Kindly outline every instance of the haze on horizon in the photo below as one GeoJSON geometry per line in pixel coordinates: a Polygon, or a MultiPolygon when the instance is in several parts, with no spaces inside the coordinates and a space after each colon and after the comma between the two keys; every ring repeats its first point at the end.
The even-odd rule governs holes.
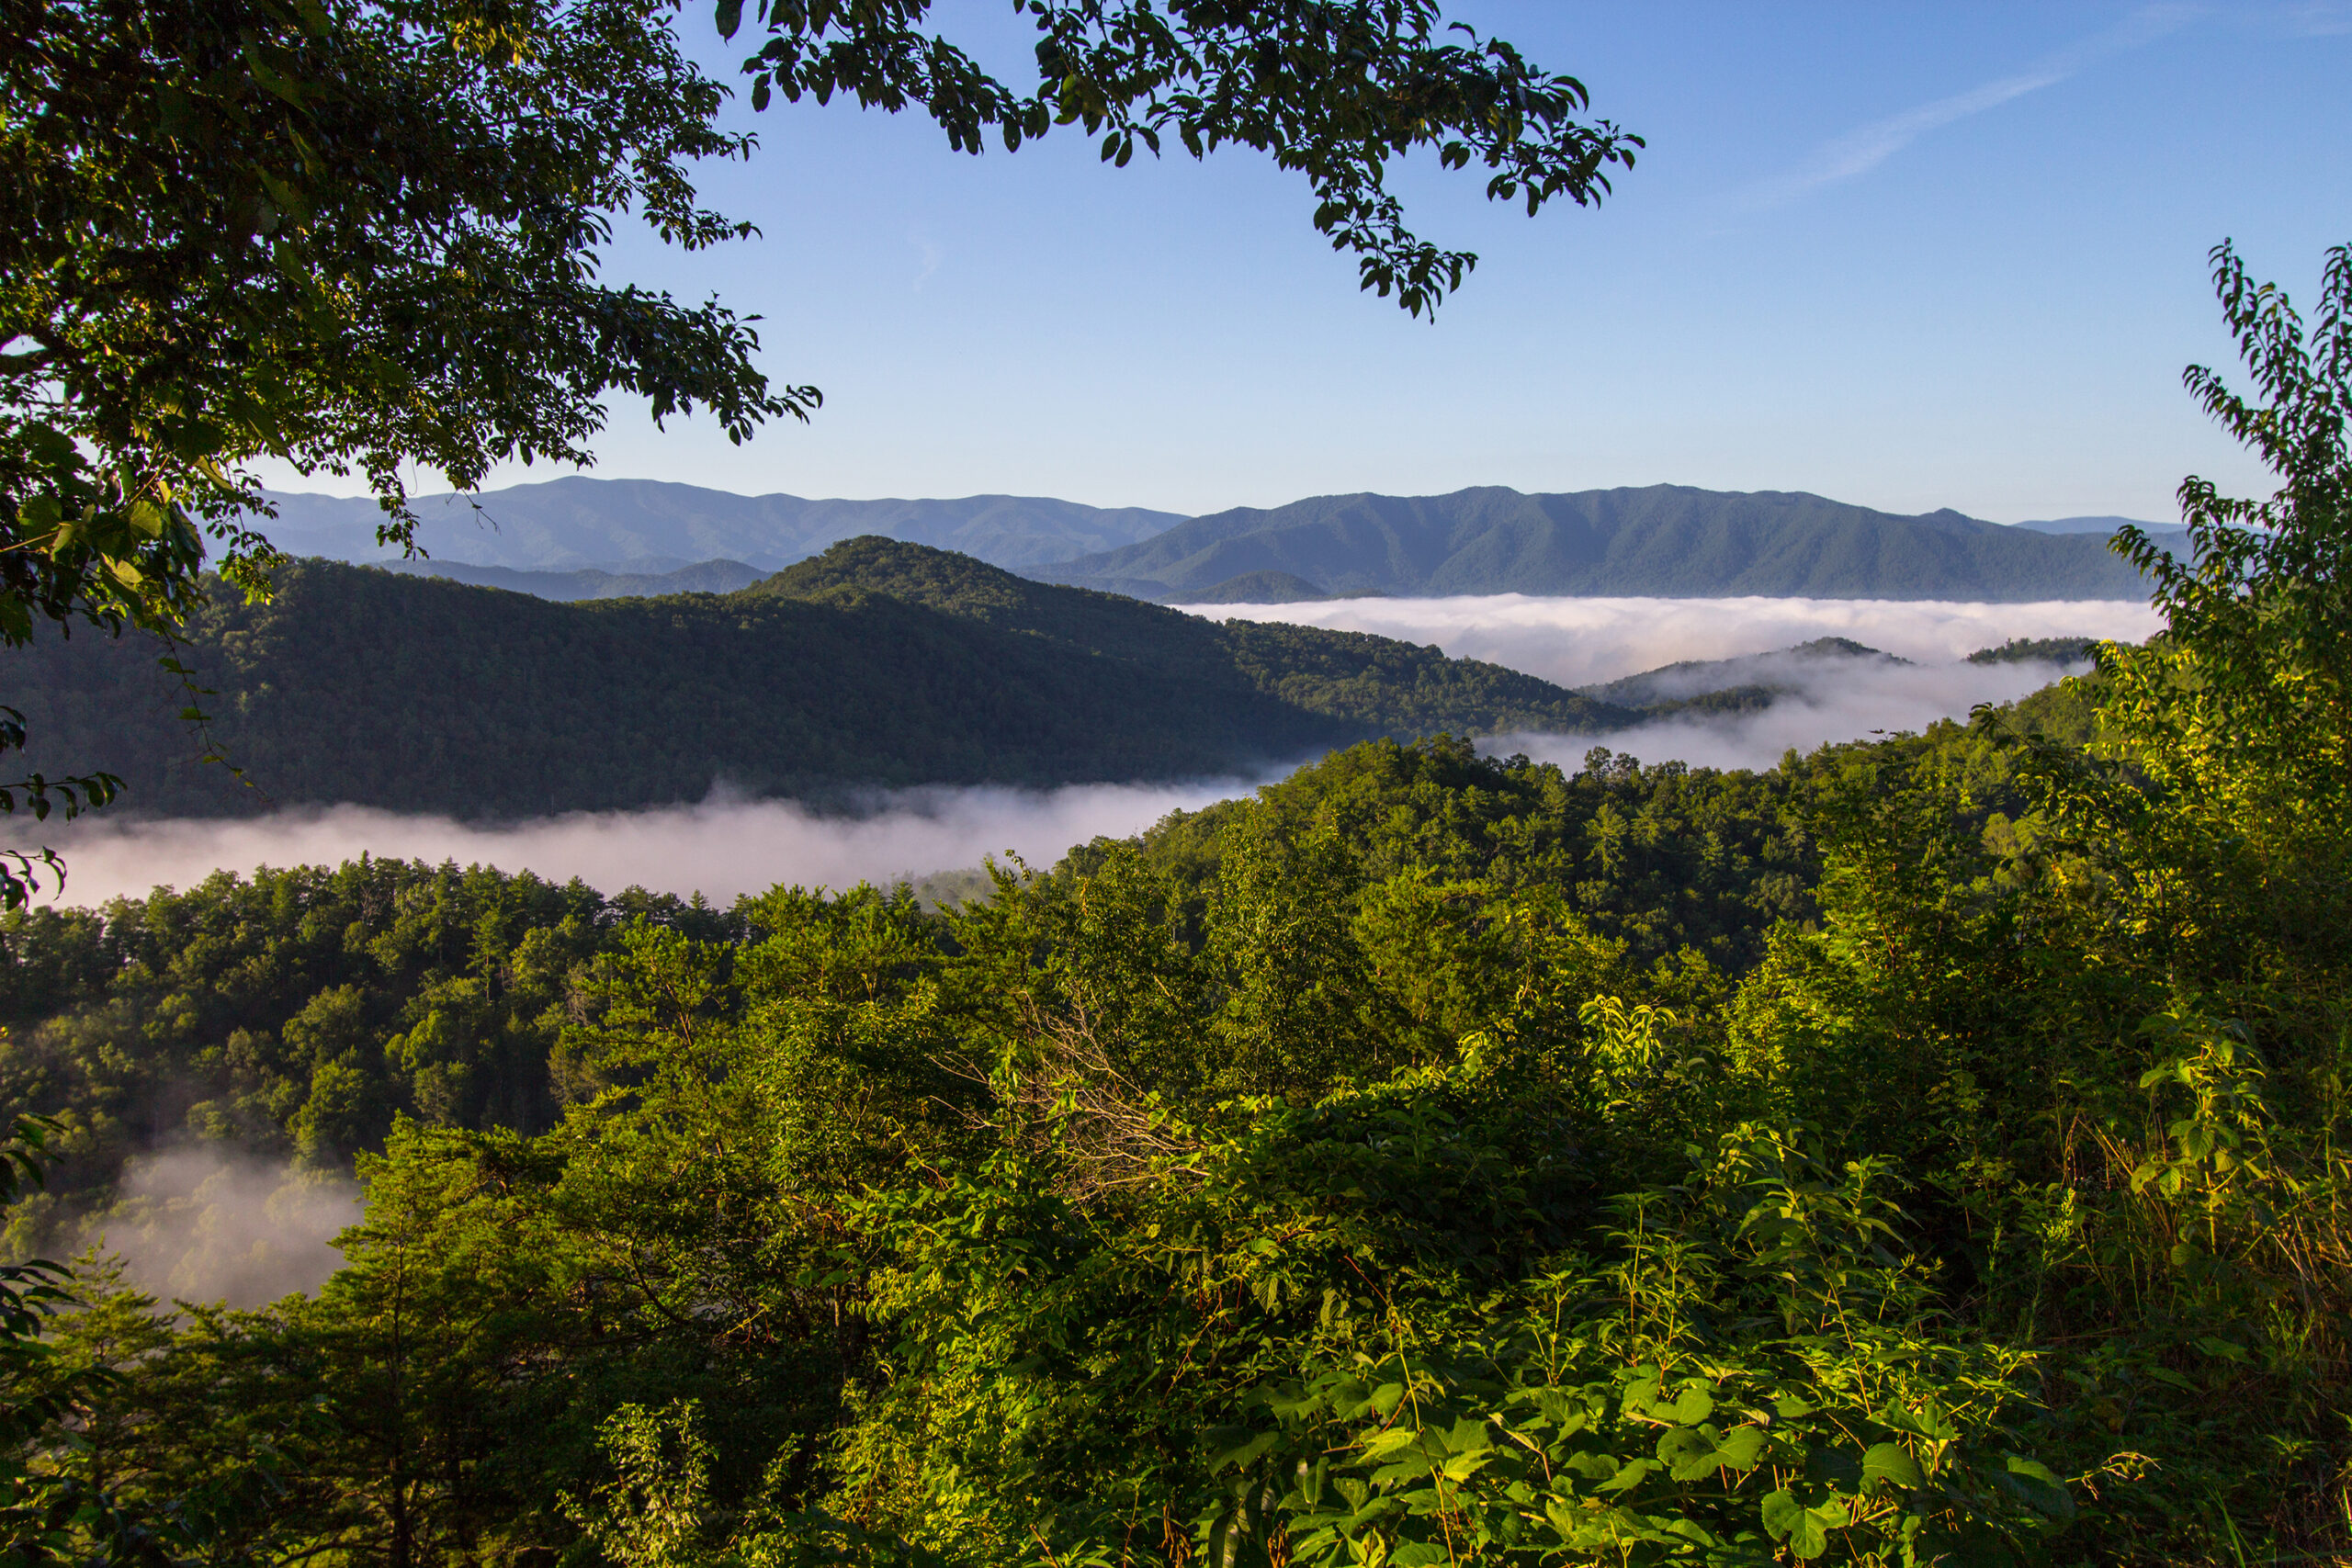
{"type": "MultiPolygon", "coordinates": [[[[2185,363],[2234,364],[2211,304],[2205,253],[2223,237],[2306,302],[2352,186],[2352,3],[1989,5],[1951,9],[1683,3],[1610,9],[1475,1],[1448,8],[1589,85],[1594,110],[1645,135],[1650,148],[1600,210],[1524,215],[1484,202],[1473,182],[1408,168],[1398,185],[1424,231],[1480,252],[1480,267],[1431,328],[1354,290],[1352,270],[1310,231],[1296,180],[1237,156],[1104,169],[1083,137],[1058,133],[1014,156],[952,154],[928,121],[808,106],[738,115],[764,142],[749,164],[707,168],[705,190],[766,237],[688,256],[625,232],[610,251],[612,275],[759,313],[771,374],[821,386],[828,401],[810,427],[773,427],[741,450],[693,420],[657,433],[639,409],[616,404],[596,473],[818,497],[1035,495],[1196,513],[1332,493],[1433,494],[1483,483],[1543,492],[1668,481],[1724,490],[1803,490],[1899,513],[1949,507],[1998,521],[2092,513],[2172,520],[2174,486],[2191,470],[2244,490],[2259,479],[2179,389],[2185,363]]],[[[949,19],[1001,49],[993,63],[1017,70],[1028,45],[1013,17],[978,6],[949,19]]],[[[715,73],[729,76],[737,53],[690,12],[685,35],[715,73]]],[[[351,491],[272,470],[275,488],[351,491]]],[[[545,468],[495,474],[492,486],[557,476],[545,468]]]]}

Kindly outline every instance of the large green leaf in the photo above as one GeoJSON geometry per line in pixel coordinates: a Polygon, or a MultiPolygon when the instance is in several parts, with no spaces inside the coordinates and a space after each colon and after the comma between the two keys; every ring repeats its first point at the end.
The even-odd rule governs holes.
{"type": "Polygon", "coordinates": [[[1821,1556],[1827,1549],[1831,1532],[1845,1528],[1849,1521],[1843,1505],[1834,1498],[1818,1505],[1808,1506],[1784,1489],[1769,1494],[1761,1503],[1762,1522],[1774,1540],[1783,1541],[1797,1557],[1808,1560],[1821,1556]]]}
{"type": "Polygon", "coordinates": [[[1925,1477],[1913,1457],[1897,1443],[1883,1442],[1869,1448],[1862,1457],[1862,1472],[1865,1487],[1882,1483],[1906,1488],[1917,1488],[1925,1485],[1925,1477]]]}

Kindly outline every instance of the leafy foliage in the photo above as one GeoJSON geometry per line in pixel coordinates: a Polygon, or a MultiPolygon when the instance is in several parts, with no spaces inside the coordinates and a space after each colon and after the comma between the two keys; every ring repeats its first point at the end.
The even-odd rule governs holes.
{"type": "MultiPolygon", "coordinates": [[[[657,418],[706,407],[738,441],[765,419],[814,407],[813,389],[772,389],[750,363],[758,340],[731,312],[598,281],[595,251],[625,211],[690,249],[746,231],[697,205],[687,167],[751,147],[711,123],[724,95],[677,51],[664,0],[549,0],[485,12],[466,4],[168,4],[130,7],[61,0],[9,7],[0,30],[0,176],[8,194],[0,274],[0,645],[22,647],[40,625],[171,633],[207,604],[206,538],[226,580],[260,597],[279,558],[245,515],[262,501],[249,465],[271,457],[307,471],[361,469],[386,506],[380,538],[410,538],[401,466],[421,463],[471,489],[496,461],[517,456],[586,461],[608,389],[646,397],[657,418]]],[[[111,796],[112,775],[33,773],[0,795],[72,815],[111,796]]],[[[32,866],[20,855],[0,895],[20,900],[32,866]]]]}

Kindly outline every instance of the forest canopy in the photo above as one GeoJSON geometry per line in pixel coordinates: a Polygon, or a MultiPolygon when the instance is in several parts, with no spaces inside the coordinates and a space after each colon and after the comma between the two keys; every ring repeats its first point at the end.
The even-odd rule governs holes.
{"type": "Polygon", "coordinates": [[[1442,740],[1345,750],[1252,796],[995,876],[993,897],[933,913],[902,891],[780,888],[722,911],[448,868],[363,865],[218,880],[89,916],[9,916],[5,1089],[30,1111],[10,1179],[61,1155],[55,1189],[11,1210],[21,1236],[76,1241],[150,1139],[207,1138],[363,1182],[366,1206],[320,1286],[252,1309],[170,1304],[96,1259],[74,1280],[13,1274],[16,1539],[94,1555],[132,1539],[188,1561],[731,1563],[2213,1562],[2341,1558],[2347,1523],[2347,898],[2342,615],[2352,247],[2309,327],[2221,250],[2216,276],[2255,388],[2193,371],[2201,397],[2269,457],[2280,491],[2259,504],[2184,486],[2195,554],[2152,565],[2169,631],[2026,708],[1725,774],[1596,752],[1573,774],[1442,740]]]}

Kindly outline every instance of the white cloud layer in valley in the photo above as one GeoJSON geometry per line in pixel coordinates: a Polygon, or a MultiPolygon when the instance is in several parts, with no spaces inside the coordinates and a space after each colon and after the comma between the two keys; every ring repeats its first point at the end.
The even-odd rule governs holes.
{"type": "MultiPolygon", "coordinates": [[[[2160,627],[2153,607],[2139,601],[2045,601],[2013,604],[1758,597],[1704,599],[1633,597],[1544,598],[1508,594],[1418,599],[1367,598],[1279,605],[1190,606],[1210,616],[1311,624],[1436,645],[1451,656],[1484,660],[1570,686],[1595,684],[1681,661],[1735,659],[1836,636],[1913,662],[1907,666],[1839,660],[1775,669],[1770,677],[1799,687],[1760,713],[1669,721],[1594,735],[1516,735],[1491,739],[1483,749],[1498,753],[1518,751],[1572,769],[1597,745],[1651,762],[1676,760],[1704,767],[1769,767],[1787,750],[1927,727],[1940,718],[1964,716],[1975,704],[2012,702],[2064,673],[2048,663],[1969,665],[1967,654],[2013,639],[2077,636],[2138,642],[2160,627]]],[[[1744,672],[1714,683],[1722,686],[1758,677],[1744,672]]]]}
{"type": "Polygon", "coordinates": [[[1571,687],[1600,682],[1679,661],[1731,658],[1781,649],[1825,637],[1842,637],[1916,662],[1958,661],[1973,651],[2017,637],[2082,637],[2139,641],[2159,628],[2154,610],[2142,601],[2046,601],[2014,604],[1757,597],[1697,599],[1637,597],[1550,598],[1508,594],[1441,598],[1364,598],[1273,605],[1178,606],[1212,618],[1284,622],[1360,631],[1439,647],[1450,656],[1487,660],[1571,687]]]}
{"type": "MultiPolygon", "coordinates": [[[[63,902],[82,905],[199,882],[215,870],[337,863],[361,854],[494,865],[560,880],[577,876],[608,894],[632,885],[721,902],[784,882],[835,887],[967,866],[1010,851],[1040,866],[1095,835],[1132,835],[1174,809],[1198,807],[1251,788],[1259,780],[1237,778],[1164,785],[1080,785],[1048,791],[937,788],[880,795],[858,817],[823,816],[790,802],[714,799],[700,805],[484,826],[345,806],[232,821],[90,820],[54,840],[72,866],[63,902]]],[[[2007,604],[1802,599],[1546,599],[1505,595],[1451,599],[1367,599],[1276,606],[1215,606],[1204,614],[1367,630],[1498,663],[1568,685],[1588,685],[1681,660],[1735,658],[1840,636],[1916,662],[1912,667],[1831,660],[1767,710],[1736,716],[1665,722],[1604,735],[1495,737],[1488,750],[1524,752],[1573,769],[1594,744],[1655,762],[1677,759],[1703,766],[1770,766],[1786,750],[1925,726],[1981,703],[2013,700],[2057,677],[2052,665],[1965,665],[1966,653],[2015,637],[2083,636],[2138,640],[2157,627],[2144,604],[2100,601],[2007,604]]]]}
{"type": "Polygon", "coordinates": [[[835,888],[975,864],[1010,852],[1041,866],[1053,863],[1070,846],[1099,835],[1129,836],[1176,809],[1193,809],[1250,789],[1255,780],[1228,779],[1174,785],[1081,785],[1044,792],[989,787],[902,791],[877,797],[870,813],[854,817],[821,816],[792,802],[718,799],[693,806],[621,812],[579,813],[515,824],[484,826],[354,807],[295,810],[240,821],[93,821],[58,844],[71,867],[63,902],[92,907],[118,896],[142,896],[156,885],[187,888],[218,869],[337,863],[361,855],[488,864],[561,881],[576,876],[609,894],[633,885],[685,897],[699,890],[718,904],[784,883],[835,888]]]}
{"type": "Polygon", "coordinates": [[[1668,761],[1717,768],[1768,768],[1790,750],[1809,751],[1823,744],[1866,738],[1875,732],[1918,731],[1944,717],[1964,717],[1976,704],[2011,702],[2056,681],[2069,670],[2043,662],[1903,664],[1838,660],[1785,672],[1796,688],[1757,713],[1664,720],[1626,729],[1584,735],[1521,734],[1490,738],[1480,748],[1495,755],[1519,752],[1576,771],[1589,749],[1598,746],[1652,763],[1668,761]]]}

